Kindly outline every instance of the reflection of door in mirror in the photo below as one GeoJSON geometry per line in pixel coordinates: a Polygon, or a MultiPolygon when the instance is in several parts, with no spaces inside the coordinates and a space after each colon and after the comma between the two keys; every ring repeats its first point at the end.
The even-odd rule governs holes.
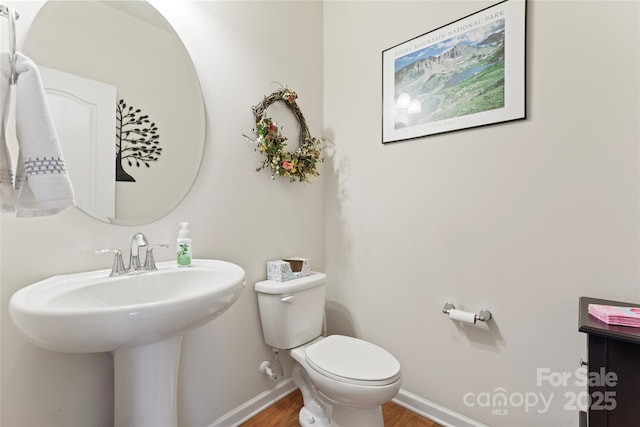
{"type": "Polygon", "coordinates": [[[111,85],[44,67],[39,68],[50,108],[56,127],[70,177],[75,191],[76,205],[91,215],[104,221],[111,221],[115,216],[115,131],[116,86],[111,85]]]}

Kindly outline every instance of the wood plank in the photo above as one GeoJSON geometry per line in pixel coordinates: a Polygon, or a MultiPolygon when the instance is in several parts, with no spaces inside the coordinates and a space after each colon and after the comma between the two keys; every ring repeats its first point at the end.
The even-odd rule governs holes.
{"type": "MultiPolygon", "coordinates": [[[[246,422],[241,425],[241,427],[299,427],[298,414],[303,405],[302,393],[296,389],[294,392],[275,403],[246,422]]],[[[385,427],[443,427],[396,404],[392,402],[386,402],[382,407],[384,422],[385,427]]]]}

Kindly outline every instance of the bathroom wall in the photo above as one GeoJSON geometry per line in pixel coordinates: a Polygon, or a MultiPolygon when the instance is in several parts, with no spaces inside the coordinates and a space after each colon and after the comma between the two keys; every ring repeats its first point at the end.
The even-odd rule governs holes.
{"type": "MultiPolygon", "coordinates": [[[[323,133],[322,3],[318,2],[204,2],[170,1],[154,3],[173,25],[192,56],[202,84],[207,118],[206,144],[201,169],[190,193],[172,213],[154,223],[134,227],[116,226],[100,223],[72,207],[57,216],[25,220],[4,213],[0,218],[1,247],[0,274],[1,281],[2,383],[0,425],[8,427],[49,426],[113,426],[112,358],[110,354],[61,354],[43,350],[27,342],[12,324],[7,309],[10,296],[20,288],[51,275],[109,267],[111,259],[93,255],[94,250],[113,246],[127,251],[131,236],[138,231],[145,233],[152,243],[175,243],[178,221],[191,221],[195,257],[222,259],[240,264],[247,271],[247,287],[237,303],[215,321],[188,334],[184,337],[179,389],[179,425],[207,426],[220,416],[274,385],[257,371],[261,361],[274,356],[263,343],[253,283],[265,277],[265,261],[290,256],[310,256],[313,269],[324,269],[323,175],[309,186],[281,180],[272,181],[268,172],[254,172],[261,159],[241,135],[252,131],[254,124],[250,108],[279,87],[276,81],[299,92],[299,103],[313,135],[323,133]]],[[[42,2],[4,1],[7,6],[16,8],[21,16],[17,25],[19,47],[42,2]]],[[[296,139],[295,120],[283,114],[286,134],[296,139]]],[[[172,249],[157,252],[156,260],[173,259],[172,249]]],[[[6,23],[3,18],[0,30],[6,35],[6,23]]]]}
{"type": "MultiPolygon", "coordinates": [[[[133,232],[142,231],[154,242],[173,243],[178,221],[192,222],[195,256],[233,261],[247,269],[248,286],[239,301],[223,316],[184,337],[179,398],[181,425],[204,426],[273,385],[256,371],[260,361],[272,357],[262,340],[253,283],[264,277],[264,261],[291,255],[309,255],[314,269],[326,268],[330,276],[329,326],[332,331],[360,336],[388,348],[403,363],[404,390],[493,426],[541,426],[576,425],[575,411],[563,409],[575,387],[552,387],[536,383],[537,368],[573,373],[585,351],[585,338],[577,332],[577,299],[582,295],[625,300],[638,300],[638,217],[639,17],[638,2],[529,0],[528,13],[527,80],[527,120],[387,145],[380,144],[381,51],[473,12],[493,1],[286,2],[154,2],[181,35],[200,75],[207,111],[207,141],[201,170],[191,192],[175,211],[151,224],[131,228],[100,223],[72,208],[55,217],[21,220],[5,214],[0,216],[1,356],[1,426],[112,426],[112,360],[110,355],[70,355],[44,351],[26,342],[11,323],[6,307],[13,291],[53,274],[109,267],[109,259],[94,256],[92,250],[107,247],[126,248],[133,232]],[[325,162],[323,177],[312,185],[288,184],[253,171],[260,159],[240,135],[252,129],[250,107],[277,87],[275,80],[299,92],[299,103],[313,132],[323,133],[333,141],[335,154],[325,162]],[[490,407],[464,404],[464,393],[492,393],[501,386],[509,394],[537,393],[553,401],[549,408],[508,406],[501,416],[490,407]],[[457,326],[440,313],[443,303],[449,300],[466,310],[490,309],[496,318],[487,329],[457,326]]],[[[19,45],[42,2],[4,1],[19,10],[18,41],[19,45]]],[[[171,251],[157,253],[158,260],[172,259],[171,251]]]]}
{"type": "Polygon", "coordinates": [[[491,426],[551,427],[577,425],[575,370],[585,353],[585,337],[577,331],[578,298],[583,295],[638,302],[638,184],[640,11],[638,1],[529,1],[527,24],[527,120],[385,145],[381,144],[381,51],[496,3],[491,1],[433,1],[410,2],[326,2],[324,7],[325,131],[336,147],[325,189],[327,271],[331,281],[329,292],[329,331],[354,334],[390,349],[401,362],[404,375],[403,389],[491,426]],[[495,314],[487,328],[457,325],[440,312],[447,300],[470,312],[486,308],[495,314]],[[538,368],[568,375],[566,387],[537,380],[538,368]],[[502,394],[512,400],[505,406],[492,406],[490,400],[502,394]],[[539,402],[526,409],[519,399],[535,396],[539,402]],[[540,398],[551,402],[546,409],[540,398]]]}

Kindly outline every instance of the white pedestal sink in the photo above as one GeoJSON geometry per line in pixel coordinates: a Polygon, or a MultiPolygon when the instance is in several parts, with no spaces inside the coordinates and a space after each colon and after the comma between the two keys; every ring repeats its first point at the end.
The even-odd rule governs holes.
{"type": "Polygon", "coordinates": [[[14,294],[10,301],[10,313],[14,322],[30,341],[49,350],[72,353],[112,352],[114,357],[115,395],[115,425],[131,427],[144,426],[177,426],[177,377],[181,338],[185,331],[207,323],[222,313],[238,299],[245,285],[245,272],[240,266],[223,261],[198,259],[189,267],[177,267],[175,261],[157,263],[158,271],[109,277],[109,270],[103,270],[55,276],[25,287],[14,294]]]}

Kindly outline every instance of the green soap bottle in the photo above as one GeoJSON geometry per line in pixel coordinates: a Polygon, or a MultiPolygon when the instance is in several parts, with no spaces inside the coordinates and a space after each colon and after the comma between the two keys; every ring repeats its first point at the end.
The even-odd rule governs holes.
{"type": "Polygon", "coordinates": [[[177,265],[180,267],[186,267],[191,265],[192,255],[192,239],[190,238],[189,223],[187,222],[182,222],[178,233],[177,244],[177,265]]]}

